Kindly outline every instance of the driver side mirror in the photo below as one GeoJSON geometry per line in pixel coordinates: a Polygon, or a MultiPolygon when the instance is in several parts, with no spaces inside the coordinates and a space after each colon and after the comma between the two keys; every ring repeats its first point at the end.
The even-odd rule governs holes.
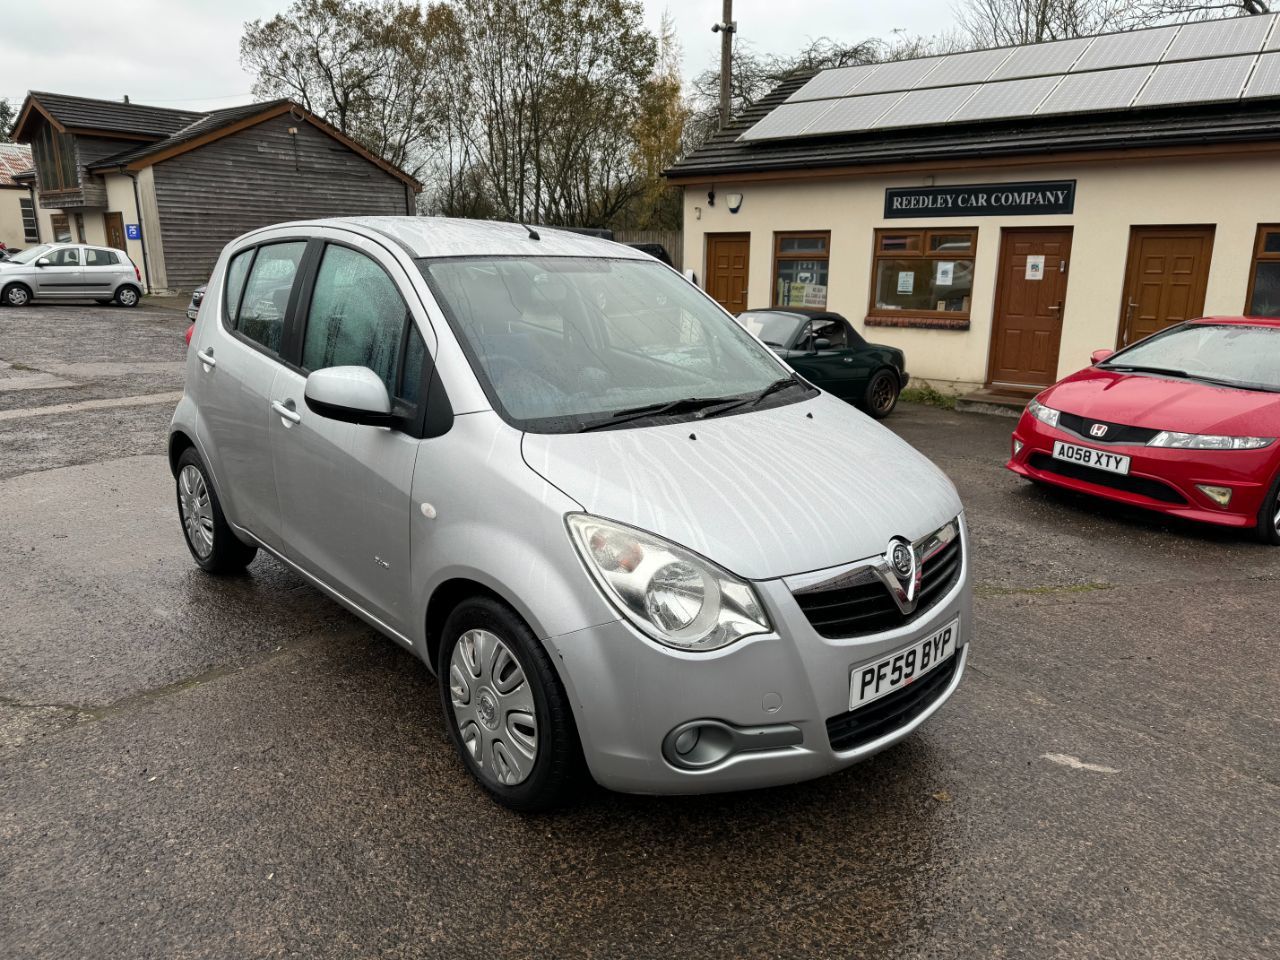
{"type": "Polygon", "coordinates": [[[48,267],[52,265],[51,261],[45,257],[40,257],[35,262],[35,266],[40,267],[48,267]]]}
{"type": "Polygon", "coordinates": [[[811,341],[810,353],[813,353],[830,348],[830,342],[829,338],[821,337],[817,337],[811,341]]]}
{"type": "Polygon", "coordinates": [[[381,378],[366,366],[339,366],[314,371],[307,377],[304,394],[307,407],[317,415],[342,422],[375,426],[392,426],[397,420],[391,413],[390,398],[381,378]]]}
{"type": "Polygon", "coordinates": [[[1096,365],[1106,360],[1114,355],[1115,351],[1110,349],[1099,349],[1092,352],[1091,357],[1091,363],[1096,365]]]}

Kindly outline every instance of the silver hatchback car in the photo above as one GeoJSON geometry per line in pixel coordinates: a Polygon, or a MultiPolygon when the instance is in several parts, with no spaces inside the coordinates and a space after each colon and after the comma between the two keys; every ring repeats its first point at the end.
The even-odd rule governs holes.
{"type": "Polygon", "coordinates": [[[169,445],[182,529],[195,562],[211,573],[240,572],[261,548],[421,658],[437,675],[444,721],[466,767],[499,802],[524,810],[552,807],[568,798],[584,768],[606,788],[643,793],[702,793],[798,781],[840,769],[909,736],[956,690],[973,628],[967,532],[955,487],[930,462],[887,429],[796,376],[702,291],[643,252],[600,239],[520,225],[425,218],[371,218],[286,224],[250,233],[227,245],[214,271],[191,343],[185,393],[173,417],[169,445]]]}
{"type": "Polygon", "coordinates": [[[103,304],[113,302],[128,307],[136,307],[142,296],[141,274],[125,252],[119,250],[84,244],[56,243],[35,245],[0,263],[0,304],[13,307],[25,306],[34,301],[51,300],[91,299],[103,304]]]}

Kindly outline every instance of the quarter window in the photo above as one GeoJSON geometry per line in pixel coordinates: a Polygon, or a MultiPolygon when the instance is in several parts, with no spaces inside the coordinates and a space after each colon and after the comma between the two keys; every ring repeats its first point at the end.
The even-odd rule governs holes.
{"type": "MultiPolygon", "coordinates": [[[[325,250],[316,279],[309,310],[301,364],[307,371],[339,366],[362,366],[373,370],[383,381],[392,396],[403,393],[396,379],[396,366],[409,315],[408,310],[394,283],[382,268],[366,256],[346,247],[330,245],[325,250]]],[[[421,371],[421,352],[416,360],[421,371]]]]}
{"type": "Polygon", "coordinates": [[[1280,317],[1280,225],[1265,225],[1258,228],[1246,313],[1251,316],[1270,317],[1280,317]]]}
{"type": "Polygon", "coordinates": [[[941,316],[967,319],[970,312],[977,230],[949,228],[933,230],[877,230],[875,234],[874,277],[870,315],[886,317],[928,317],[941,316]]]}
{"type": "Polygon", "coordinates": [[[235,319],[235,330],[274,353],[280,352],[285,316],[295,277],[306,246],[305,242],[299,241],[266,245],[258,248],[235,319]]]}
{"type": "Polygon", "coordinates": [[[803,233],[775,233],[773,305],[777,307],[807,307],[823,309],[827,304],[827,291],[829,275],[830,232],[807,232],[803,233]]]}

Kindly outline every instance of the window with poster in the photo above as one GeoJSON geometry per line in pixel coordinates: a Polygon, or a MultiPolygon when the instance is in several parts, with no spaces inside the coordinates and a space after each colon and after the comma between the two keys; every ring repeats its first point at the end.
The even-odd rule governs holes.
{"type": "Polygon", "coordinates": [[[908,230],[884,229],[875,231],[875,254],[870,316],[898,318],[950,318],[967,320],[970,314],[977,228],[944,228],[908,230]]]}
{"type": "Polygon", "coordinates": [[[773,300],[774,307],[804,307],[826,309],[827,297],[830,232],[808,232],[775,233],[773,300]]]}
{"type": "Polygon", "coordinates": [[[1249,316],[1280,317],[1280,224],[1261,225],[1258,230],[1250,279],[1246,312],[1249,316]]]}

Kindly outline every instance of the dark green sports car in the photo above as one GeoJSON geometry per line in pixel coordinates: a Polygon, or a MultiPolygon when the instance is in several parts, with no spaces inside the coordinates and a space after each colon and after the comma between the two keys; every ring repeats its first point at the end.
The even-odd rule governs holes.
{"type": "Polygon", "coordinates": [[[787,308],[747,310],[737,317],[740,323],[774,350],[789,365],[813,384],[840,398],[858,406],[877,419],[887,416],[895,407],[900,393],[909,381],[903,351],[897,348],[866,342],[844,317],[838,313],[787,308]]]}

